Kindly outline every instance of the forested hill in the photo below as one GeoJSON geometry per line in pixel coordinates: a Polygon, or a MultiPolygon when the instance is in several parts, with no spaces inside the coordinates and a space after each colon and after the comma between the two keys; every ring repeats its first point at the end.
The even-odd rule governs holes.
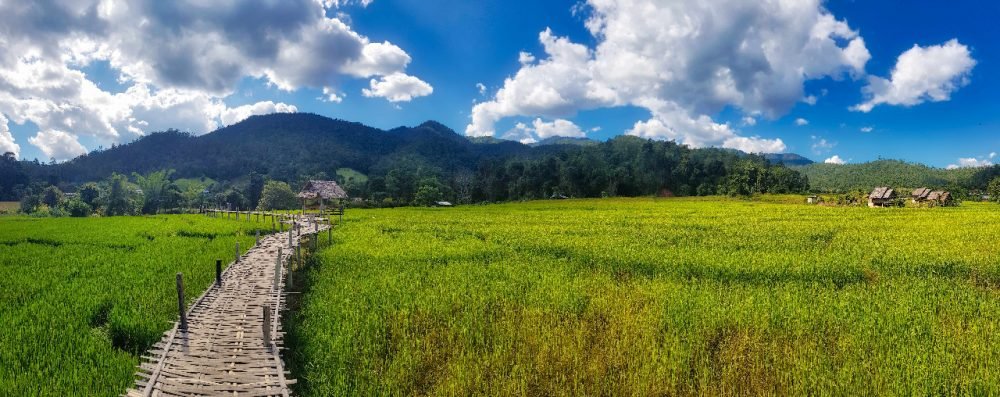
{"type": "Polygon", "coordinates": [[[12,175],[27,175],[30,180],[8,178],[12,183],[0,185],[0,200],[39,194],[49,184],[65,191],[75,191],[83,182],[107,180],[114,172],[131,178],[161,170],[174,170],[170,178],[205,178],[219,182],[208,189],[213,196],[234,192],[256,198],[256,188],[247,187],[248,179],[258,178],[250,185],[260,187],[259,178],[289,182],[293,188],[308,178],[339,178],[352,197],[369,199],[373,202],[412,203],[421,189],[433,196],[463,202],[498,201],[558,196],[593,197],[604,195],[634,196],[660,194],[677,195],[740,194],[806,191],[809,183],[796,172],[760,157],[725,149],[693,149],[671,142],[658,142],[625,135],[603,142],[575,139],[551,139],[534,146],[492,138],[467,139],[440,123],[429,121],[415,127],[402,127],[386,131],[356,123],[309,114],[274,114],[254,117],[199,137],[176,131],[154,133],[127,144],[96,151],[64,163],[50,165],[6,159],[0,165],[0,173],[9,168],[12,175]]]}
{"type": "Polygon", "coordinates": [[[367,173],[386,167],[386,163],[404,156],[416,156],[436,167],[447,170],[474,166],[479,159],[499,156],[504,157],[528,154],[532,149],[516,142],[500,141],[490,144],[475,144],[437,122],[428,122],[412,128],[401,127],[386,132],[359,123],[331,119],[317,115],[300,113],[253,116],[244,121],[201,136],[193,136],[183,132],[171,131],[151,134],[131,143],[92,153],[58,165],[34,167],[31,173],[37,178],[73,183],[102,179],[114,172],[126,174],[149,172],[162,169],[173,169],[178,177],[206,177],[218,180],[227,180],[243,176],[252,171],[282,180],[295,180],[297,176],[322,172],[330,173],[343,166],[367,173]]]}
{"type": "Polygon", "coordinates": [[[926,165],[895,160],[879,160],[866,163],[841,165],[817,163],[794,168],[808,177],[813,190],[825,191],[869,190],[875,186],[891,186],[899,188],[909,188],[926,187],[945,188],[958,191],[983,189],[995,174],[1000,174],[1000,167],[946,169],[930,167],[926,165]]]}

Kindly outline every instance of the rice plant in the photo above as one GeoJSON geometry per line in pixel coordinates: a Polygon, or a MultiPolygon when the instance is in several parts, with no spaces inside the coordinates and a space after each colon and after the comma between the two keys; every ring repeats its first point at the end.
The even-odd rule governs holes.
{"type": "Polygon", "coordinates": [[[994,205],[969,203],[957,208],[899,209],[840,208],[718,199],[609,199],[536,202],[440,209],[382,209],[349,211],[331,246],[319,252],[320,265],[311,268],[301,310],[289,319],[289,358],[302,394],[313,395],[824,395],[1000,394],[1000,237],[1000,210],[994,205]]]}

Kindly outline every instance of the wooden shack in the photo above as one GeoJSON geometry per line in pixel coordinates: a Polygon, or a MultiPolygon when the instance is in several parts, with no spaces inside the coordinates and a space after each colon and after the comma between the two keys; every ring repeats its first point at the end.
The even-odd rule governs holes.
{"type": "Polygon", "coordinates": [[[917,203],[923,202],[927,200],[931,192],[931,189],[924,187],[913,190],[911,196],[912,202],[917,203]]]}
{"type": "Polygon", "coordinates": [[[317,207],[321,213],[325,211],[325,207],[326,203],[347,199],[348,195],[335,181],[309,180],[297,195],[302,201],[303,214],[307,209],[307,204],[312,204],[317,207]]]}
{"type": "Polygon", "coordinates": [[[876,187],[868,196],[868,207],[886,207],[893,206],[897,196],[895,191],[889,187],[876,187]]]}
{"type": "Polygon", "coordinates": [[[928,202],[932,202],[941,205],[945,206],[954,204],[953,198],[950,192],[944,191],[933,191],[928,194],[927,199],[928,202]]]}
{"type": "Polygon", "coordinates": [[[809,204],[816,204],[820,203],[821,200],[820,199],[817,195],[811,195],[806,198],[806,202],[809,204]]]}

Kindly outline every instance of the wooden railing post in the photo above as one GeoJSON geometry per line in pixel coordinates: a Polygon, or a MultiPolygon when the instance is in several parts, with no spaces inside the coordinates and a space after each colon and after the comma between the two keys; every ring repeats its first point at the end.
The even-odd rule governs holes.
{"type": "Polygon", "coordinates": [[[239,263],[240,261],[240,253],[239,242],[236,242],[235,247],[235,263],[239,263]]]}
{"type": "Polygon", "coordinates": [[[260,244],[260,230],[258,229],[256,229],[255,234],[256,245],[259,246],[260,244]]]}
{"type": "Polygon", "coordinates": [[[271,306],[266,304],[263,308],[263,322],[262,326],[263,336],[263,342],[266,350],[271,350],[271,306]]]}
{"type": "Polygon", "coordinates": [[[216,276],[216,285],[221,287],[222,283],[222,261],[221,259],[217,259],[215,264],[216,276]]]}
{"type": "Polygon", "coordinates": [[[184,298],[184,294],[183,279],[182,273],[176,273],[176,285],[178,297],[178,307],[180,318],[180,328],[186,330],[187,328],[187,321],[184,298]]]}
{"type": "Polygon", "coordinates": [[[278,291],[280,284],[281,269],[282,255],[282,249],[280,246],[278,249],[278,255],[276,261],[275,268],[274,283],[273,289],[278,291]]]}

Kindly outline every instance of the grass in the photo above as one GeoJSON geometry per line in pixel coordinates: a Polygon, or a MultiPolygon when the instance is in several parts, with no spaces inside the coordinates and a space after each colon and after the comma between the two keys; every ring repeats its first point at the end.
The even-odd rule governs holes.
{"type": "Polygon", "coordinates": [[[175,273],[184,272],[186,298],[191,302],[214,280],[214,259],[232,260],[236,241],[244,252],[254,243],[253,230],[257,227],[269,229],[270,225],[239,222],[196,215],[172,215],[168,216],[94,218],[46,218],[0,217],[0,393],[5,396],[40,395],[119,395],[132,385],[140,354],[150,347],[176,319],[175,273]]]}
{"type": "Polygon", "coordinates": [[[1000,394],[1000,232],[1000,206],[970,202],[958,208],[896,209],[842,208],[803,205],[800,199],[759,202],[719,199],[626,199],[554,201],[438,209],[349,210],[332,246],[319,252],[319,265],[311,269],[301,309],[287,323],[290,364],[303,395],[672,395],[839,394],[853,395],[1000,394]]]}

